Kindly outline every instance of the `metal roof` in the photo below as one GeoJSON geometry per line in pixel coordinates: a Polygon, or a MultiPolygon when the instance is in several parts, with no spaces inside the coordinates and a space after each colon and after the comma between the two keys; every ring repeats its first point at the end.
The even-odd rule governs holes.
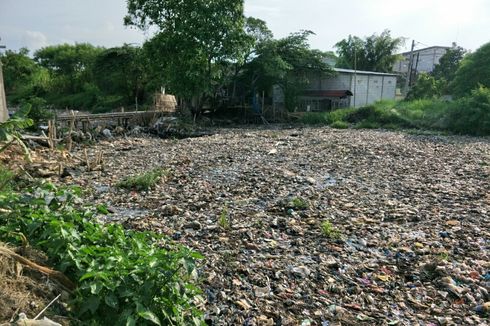
{"type": "MultiPolygon", "coordinates": [[[[436,48],[445,49],[447,50],[452,48],[448,46],[432,46],[428,47],[419,49],[414,49],[413,53],[421,52],[427,50],[433,49],[436,48]]],[[[400,55],[408,55],[412,52],[408,51],[406,52],[400,53],[400,55]]]]}
{"type": "Polygon", "coordinates": [[[385,73],[370,71],[354,70],[350,69],[334,68],[334,71],[342,73],[357,74],[373,75],[388,76],[393,76],[393,77],[397,76],[397,74],[389,73],[385,73]]]}
{"type": "Polygon", "coordinates": [[[349,90],[308,90],[304,91],[303,96],[320,97],[335,97],[344,98],[348,96],[353,96],[353,93],[349,90]]]}

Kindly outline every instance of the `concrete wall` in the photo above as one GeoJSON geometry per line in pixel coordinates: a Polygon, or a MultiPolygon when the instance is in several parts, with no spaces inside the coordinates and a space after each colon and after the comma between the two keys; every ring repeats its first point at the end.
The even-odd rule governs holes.
{"type": "Polygon", "coordinates": [[[8,112],[7,108],[5,92],[3,76],[3,74],[2,65],[0,61],[0,122],[5,122],[8,118],[8,112]]]}
{"type": "MultiPolygon", "coordinates": [[[[448,48],[440,47],[434,47],[430,48],[414,51],[413,68],[414,72],[417,64],[417,72],[432,72],[434,68],[439,62],[440,58],[447,52],[448,48]],[[418,66],[417,63],[417,58],[418,60],[418,66]]],[[[403,60],[398,61],[394,64],[393,71],[400,73],[408,73],[409,62],[410,58],[410,54],[408,53],[403,54],[404,58],[403,60]]]]}
{"type": "MultiPolygon", "coordinates": [[[[339,107],[360,107],[372,104],[380,100],[395,100],[396,96],[396,87],[397,77],[393,75],[372,73],[359,73],[355,74],[353,72],[338,72],[335,77],[328,78],[310,77],[310,84],[305,88],[308,90],[349,90],[355,95],[346,99],[330,98],[332,110],[339,107]]],[[[320,111],[324,105],[323,101],[328,99],[319,97],[304,96],[300,98],[301,103],[299,105],[298,110],[304,111],[308,111],[308,107],[312,111],[320,111]]],[[[280,88],[276,86],[273,90],[273,99],[274,103],[279,105],[284,103],[284,97],[280,88]]]]}

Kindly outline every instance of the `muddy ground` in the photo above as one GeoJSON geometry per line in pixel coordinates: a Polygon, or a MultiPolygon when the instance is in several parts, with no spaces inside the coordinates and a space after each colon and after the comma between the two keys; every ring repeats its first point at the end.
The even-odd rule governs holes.
{"type": "MultiPolygon", "coordinates": [[[[102,152],[105,170],[91,172],[75,168],[63,182],[80,185],[91,193],[88,201],[107,204],[113,214],[100,218],[123,223],[129,227],[160,232],[204,254],[201,272],[206,321],[213,325],[481,325],[489,323],[482,305],[490,300],[490,236],[490,139],[450,136],[422,136],[396,132],[299,128],[270,130],[240,129],[219,130],[213,136],[176,140],[145,137],[107,140],[88,150],[89,160],[102,152]],[[168,169],[171,173],[149,192],[139,192],[120,189],[115,186],[123,177],[147,171],[156,167],[168,169]],[[326,220],[330,223],[330,230],[321,231],[326,220]]],[[[83,157],[83,151],[74,154],[83,157]]]]}

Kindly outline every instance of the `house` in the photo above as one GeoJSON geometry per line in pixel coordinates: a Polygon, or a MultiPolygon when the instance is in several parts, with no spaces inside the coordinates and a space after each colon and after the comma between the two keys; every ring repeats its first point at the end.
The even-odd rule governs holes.
{"type": "MultiPolygon", "coordinates": [[[[416,74],[423,72],[429,73],[433,71],[435,66],[439,63],[440,58],[445,54],[450,47],[440,46],[432,46],[426,48],[415,50],[413,52],[413,63],[412,72],[416,74]]],[[[406,53],[401,53],[402,59],[398,60],[393,66],[393,70],[395,73],[406,74],[408,73],[411,52],[404,52],[406,53]]]]}
{"type": "MultiPolygon", "coordinates": [[[[338,108],[353,107],[360,107],[372,104],[380,100],[394,100],[396,96],[397,75],[388,73],[382,73],[376,72],[334,68],[336,75],[331,77],[310,77],[310,83],[299,97],[296,111],[313,112],[334,110],[338,108]]],[[[282,108],[285,106],[283,93],[279,87],[275,87],[273,91],[273,99],[275,108],[282,108]]]]}

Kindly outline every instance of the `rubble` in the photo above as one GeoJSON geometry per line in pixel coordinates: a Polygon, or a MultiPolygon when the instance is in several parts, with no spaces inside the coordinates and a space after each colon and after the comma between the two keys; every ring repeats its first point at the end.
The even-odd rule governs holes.
{"type": "Polygon", "coordinates": [[[291,129],[236,129],[216,130],[213,135],[178,140],[141,137],[102,140],[95,149],[88,149],[90,158],[98,151],[104,152],[104,169],[70,174],[61,181],[90,189],[87,202],[106,204],[114,212],[134,211],[145,212],[128,218],[108,215],[107,220],[119,221],[128,227],[152,230],[168,235],[172,239],[199,251],[206,257],[201,269],[205,313],[208,324],[217,325],[481,325],[488,323],[490,279],[490,177],[490,139],[450,136],[419,136],[396,132],[296,128],[291,129]],[[171,175],[149,192],[137,192],[120,189],[114,186],[124,177],[150,170],[156,167],[170,169],[171,175]],[[328,220],[339,235],[333,238],[323,234],[321,224],[328,220]]]}

